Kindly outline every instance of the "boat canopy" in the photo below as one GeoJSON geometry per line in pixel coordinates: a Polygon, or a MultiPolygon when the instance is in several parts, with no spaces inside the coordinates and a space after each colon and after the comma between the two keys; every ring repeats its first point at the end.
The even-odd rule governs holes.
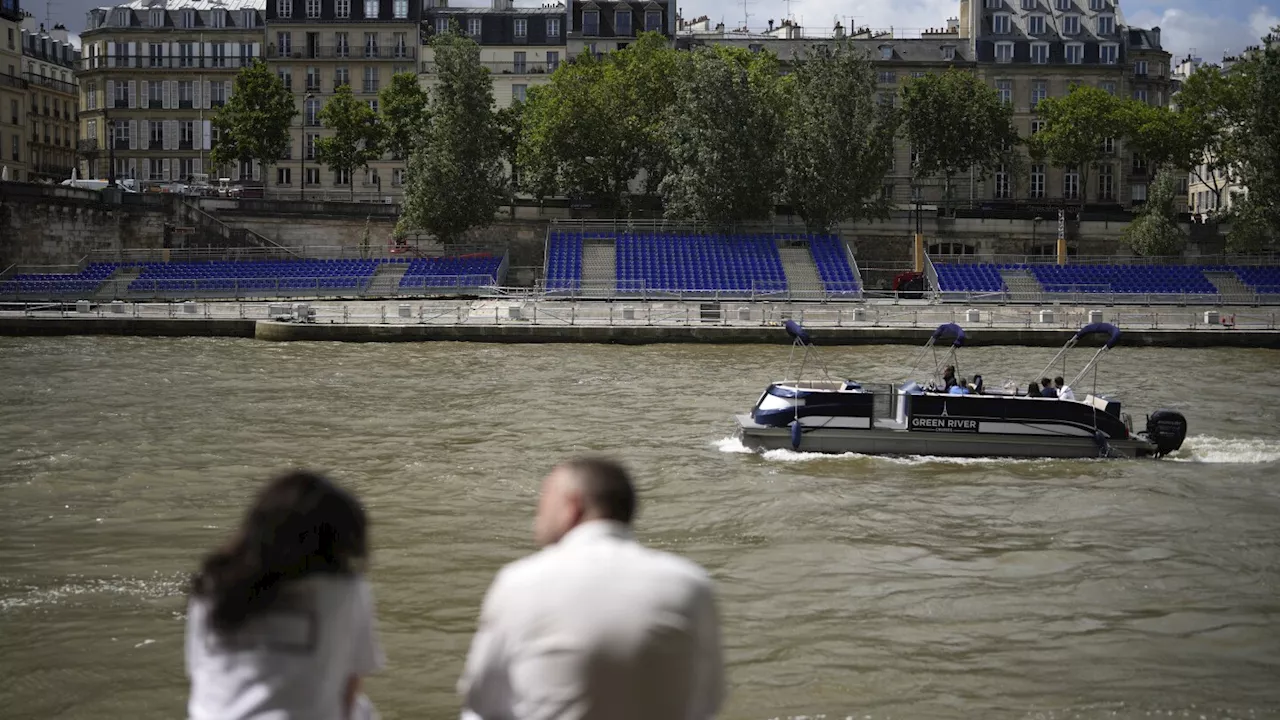
{"type": "Polygon", "coordinates": [[[784,322],[785,329],[788,334],[794,341],[799,342],[804,345],[813,345],[812,339],[807,332],[798,322],[789,319],[784,322]]]}
{"type": "Polygon", "coordinates": [[[954,323],[946,323],[939,326],[934,332],[930,341],[936,341],[948,337],[954,337],[953,347],[958,347],[962,345],[966,337],[962,328],[958,325],[954,323]]]}
{"type": "Polygon", "coordinates": [[[1117,327],[1109,323],[1099,322],[1087,325],[1079,330],[1074,336],[1073,341],[1077,341],[1086,336],[1094,334],[1105,334],[1109,336],[1104,348],[1111,349],[1118,341],[1122,332],[1117,327]]]}

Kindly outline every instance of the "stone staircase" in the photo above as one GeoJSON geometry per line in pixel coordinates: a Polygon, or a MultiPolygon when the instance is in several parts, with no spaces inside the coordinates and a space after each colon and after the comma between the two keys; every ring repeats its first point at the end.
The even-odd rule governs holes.
{"type": "Polygon", "coordinates": [[[101,284],[90,298],[95,301],[108,301],[119,298],[124,298],[128,293],[129,284],[140,275],[143,269],[135,266],[119,268],[101,284]]]}
{"type": "Polygon", "coordinates": [[[582,258],[582,290],[612,291],[616,285],[616,242],[611,240],[591,239],[583,241],[582,258]]]}
{"type": "Polygon", "coordinates": [[[810,249],[806,246],[784,246],[779,248],[779,253],[789,290],[794,293],[821,293],[825,291],[825,287],[818,273],[817,268],[810,249]]]}
{"type": "Polygon", "coordinates": [[[1249,304],[1255,301],[1255,294],[1253,290],[1241,281],[1236,273],[1232,271],[1206,271],[1204,274],[1207,280],[1216,287],[1224,302],[1249,304]]]}
{"type": "Polygon", "coordinates": [[[1030,270],[1019,270],[1001,269],[1000,274],[1002,279],[1008,289],[1010,302],[1038,302],[1042,300],[1043,287],[1030,270]]]}
{"type": "Polygon", "coordinates": [[[233,248],[258,248],[269,252],[280,258],[301,257],[297,251],[279,244],[254,231],[244,228],[234,228],[201,208],[193,201],[183,199],[181,206],[181,216],[184,222],[198,229],[208,243],[217,246],[233,248]]]}
{"type": "Polygon", "coordinates": [[[401,280],[408,268],[408,263],[380,263],[371,280],[366,293],[375,296],[393,296],[398,293],[401,280]]]}

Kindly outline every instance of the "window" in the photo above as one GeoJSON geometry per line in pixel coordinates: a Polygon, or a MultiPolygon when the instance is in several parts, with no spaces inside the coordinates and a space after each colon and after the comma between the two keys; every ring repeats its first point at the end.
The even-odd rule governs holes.
{"type": "Polygon", "coordinates": [[[378,38],[377,33],[366,32],[364,35],[364,57],[369,58],[378,58],[378,38]]]}
{"type": "Polygon", "coordinates": [[[1064,199],[1079,199],[1079,183],[1080,179],[1078,171],[1073,167],[1065,169],[1064,177],[1064,186],[1063,195],[1064,199]]]}
{"type": "Polygon", "coordinates": [[[180,179],[188,180],[195,174],[195,158],[181,158],[179,164],[180,179]]]}
{"type": "Polygon", "coordinates": [[[1099,176],[1098,199],[1101,201],[1114,201],[1114,179],[1112,165],[1102,165],[1099,169],[1099,176]]]}
{"type": "Polygon", "coordinates": [[[210,86],[212,91],[210,104],[214,107],[220,107],[226,104],[226,94],[227,85],[222,82],[213,82],[210,86]]]}
{"type": "Polygon", "coordinates": [[[662,30],[662,12],[658,10],[647,10],[645,14],[645,30],[650,32],[662,30]]]}
{"type": "Polygon", "coordinates": [[[309,98],[305,100],[305,125],[312,127],[316,127],[320,125],[318,115],[321,108],[321,101],[316,98],[309,98]]]}
{"type": "Polygon", "coordinates": [[[1115,150],[1115,137],[1108,137],[1103,140],[1100,149],[1103,154],[1114,154],[1115,150]]]}
{"type": "Polygon", "coordinates": [[[306,0],[305,7],[306,17],[309,19],[319,19],[321,15],[321,4],[320,0],[306,0]]]}
{"type": "Polygon", "coordinates": [[[955,58],[955,46],[948,45],[941,48],[942,54],[942,59],[945,61],[953,61],[955,58]]]}
{"type": "Polygon", "coordinates": [[[560,63],[559,52],[557,51],[547,51],[547,66],[548,72],[555,72],[560,63]]]}
{"type": "Polygon", "coordinates": [[[1012,103],[1013,84],[1012,80],[996,80],[996,87],[1000,101],[1007,104],[1012,103]]]}
{"type": "Polygon", "coordinates": [[[1148,62],[1145,60],[1138,60],[1134,62],[1134,75],[1137,77],[1145,77],[1148,72],[1148,62]]]}
{"type": "Polygon", "coordinates": [[[524,18],[517,18],[514,22],[514,36],[517,38],[526,38],[528,33],[528,20],[524,18]]]}
{"type": "Polygon", "coordinates": [[[334,186],[345,186],[351,184],[351,177],[349,169],[336,169],[334,172],[334,186]]]}
{"type": "Polygon", "coordinates": [[[1065,47],[1065,58],[1067,63],[1072,64],[1079,64],[1083,62],[1083,51],[1084,47],[1082,43],[1068,43],[1065,47]]]}
{"type": "Polygon", "coordinates": [[[895,188],[893,184],[883,184],[881,190],[881,199],[885,201],[893,201],[895,188]]]}
{"type": "Polygon", "coordinates": [[[985,9],[998,9],[1002,7],[1002,0],[985,0],[984,5],[985,9]]]}
{"type": "Polygon", "coordinates": [[[1136,89],[1133,96],[1135,100],[1146,103],[1148,100],[1148,94],[1146,89],[1136,89]]]}
{"type": "Polygon", "coordinates": [[[1029,196],[1032,198],[1043,198],[1045,195],[1045,177],[1046,179],[1045,166],[1042,164],[1036,164],[1031,166],[1030,173],[1030,181],[1029,196]]]}
{"type": "Polygon", "coordinates": [[[320,69],[314,65],[306,68],[306,82],[305,89],[310,92],[318,92],[321,88],[321,78],[320,69]]]}
{"type": "Polygon", "coordinates": [[[926,251],[931,255],[973,255],[975,250],[973,245],[956,242],[931,243],[926,251]]]}
{"type": "Polygon", "coordinates": [[[1133,184],[1131,187],[1131,199],[1135,204],[1145,202],[1147,198],[1147,184],[1133,184]]]}
{"type": "Polygon", "coordinates": [[[194,103],[194,85],[193,81],[178,81],[179,103],[179,107],[183,109],[189,109],[193,107],[194,103]]]}
{"type": "Polygon", "coordinates": [[[1045,33],[1045,17],[1042,15],[1032,15],[1028,17],[1028,29],[1027,31],[1029,35],[1040,35],[1045,33]]]}
{"type": "Polygon", "coordinates": [[[1056,6],[1059,11],[1069,11],[1072,7],[1072,0],[1056,0],[1056,6]]]}
{"type": "Polygon", "coordinates": [[[379,90],[379,68],[375,66],[365,66],[363,74],[363,92],[367,94],[377,93],[379,90]]]}
{"type": "Polygon", "coordinates": [[[97,119],[89,119],[86,123],[86,131],[89,139],[96,143],[98,137],[97,126],[97,119]]]}
{"type": "Polygon", "coordinates": [[[315,167],[307,167],[305,174],[305,184],[314,186],[320,184],[320,169],[315,167]]]}
{"type": "Polygon", "coordinates": [[[340,66],[335,69],[335,88],[345,85],[350,85],[349,68],[345,66],[340,66]]]}
{"type": "Polygon", "coordinates": [[[164,26],[164,9],[154,8],[149,11],[149,26],[155,28],[160,28],[164,26]]]}
{"type": "Polygon", "coordinates": [[[992,21],[993,32],[996,34],[1008,34],[1011,29],[1011,17],[1007,14],[1000,13],[993,16],[992,21]]]}
{"type": "MultiPolygon", "coordinates": [[[[85,94],[86,100],[86,110],[97,110],[97,87],[96,82],[90,82],[86,84],[86,90],[85,94]]],[[[15,118],[18,115],[15,107],[14,114],[15,118]]],[[[16,118],[13,124],[17,124],[16,118]]]]}
{"type": "Polygon", "coordinates": [[[1062,20],[1062,33],[1065,35],[1075,35],[1080,33],[1080,17],[1076,15],[1065,15],[1062,20]]]}
{"type": "Polygon", "coordinates": [[[242,10],[242,26],[248,28],[256,27],[257,21],[256,11],[250,9],[242,10]]]}
{"type": "Polygon", "coordinates": [[[339,32],[335,34],[335,57],[342,58],[349,57],[350,51],[349,37],[347,32],[339,32]]]}
{"type": "Polygon", "coordinates": [[[896,73],[893,71],[879,71],[877,74],[877,82],[883,84],[892,84],[896,83],[896,73]]]}
{"type": "Polygon", "coordinates": [[[160,109],[164,107],[163,96],[164,86],[162,82],[150,82],[148,86],[148,107],[152,109],[160,109]]]}
{"type": "Polygon", "coordinates": [[[467,34],[473,37],[479,37],[482,32],[482,18],[474,17],[468,18],[467,29],[467,34]]]}
{"type": "Polygon", "coordinates": [[[149,121],[149,149],[161,149],[163,145],[164,135],[162,121],[149,121]]]}
{"type": "Polygon", "coordinates": [[[1099,52],[1099,62],[1102,64],[1116,64],[1118,56],[1118,45],[1111,43],[1100,45],[1099,52]]]}
{"type": "Polygon", "coordinates": [[[521,84],[512,84],[512,97],[513,101],[522,103],[526,101],[527,97],[527,85],[521,84]]]}
{"type": "Polygon", "coordinates": [[[548,38],[559,38],[560,34],[561,20],[558,18],[548,18],[546,21],[546,34],[548,38]]]}
{"type": "Polygon", "coordinates": [[[1032,43],[1030,49],[1031,62],[1037,64],[1047,64],[1049,55],[1049,47],[1048,43],[1032,43]]]}
{"type": "Polygon", "coordinates": [[[349,19],[351,14],[351,0],[336,0],[335,5],[335,14],[338,19],[349,19]]]}
{"type": "Polygon", "coordinates": [[[376,114],[379,110],[379,102],[377,98],[374,98],[367,101],[368,107],[376,114]]]}
{"type": "Polygon", "coordinates": [[[291,55],[291,33],[287,32],[278,32],[277,35],[276,51],[277,57],[287,57],[291,55]]]}
{"type": "Polygon", "coordinates": [[[998,199],[1007,199],[1011,197],[1010,174],[1005,165],[1001,164],[997,169],[995,176],[995,197],[998,199]]]}
{"type": "Polygon", "coordinates": [[[227,67],[227,44],[223,43],[214,43],[210,46],[212,51],[211,63],[211,67],[215,67],[220,68],[227,67]]]}
{"type": "Polygon", "coordinates": [[[287,67],[278,68],[277,75],[286,90],[292,92],[292,77],[291,68],[287,67]]]}
{"type": "Polygon", "coordinates": [[[404,168],[394,168],[392,172],[392,187],[398,187],[404,185],[405,172],[404,168]]]}
{"type": "Polygon", "coordinates": [[[181,15],[182,19],[182,27],[185,29],[191,29],[195,27],[195,21],[196,15],[194,10],[187,9],[182,11],[181,15]]]}
{"type": "Polygon", "coordinates": [[[615,36],[628,36],[632,35],[632,16],[630,10],[624,11],[616,11],[614,21],[615,36]]]}
{"type": "Polygon", "coordinates": [[[892,46],[880,46],[880,58],[883,60],[893,60],[893,50],[892,46]]]}
{"type": "Polygon", "coordinates": [[[158,158],[152,158],[148,160],[148,179],[152,181],[163,181],[163,167],[162,160],[158,158]]]}
{"type": "Polygon", "coordinates": [[[1108,81],[1101,84],[1101,88],[1110,95],[1115,96],[1116,94],[1116,83],[1108,81]]]}
{"type": "Polygon", "coordinates": [[[113,123],[114,130],[115,146],[118,149],[127,149],[129,144],[129,138],[131,129],[131,125],[129,121],[117,121],[113,123]]]}
{"type": "Polygon", "coordinates": [[[878,102],[881,107],[893,107],[895,103],[896,94],[891,92],[883,92],[878,94],[878,102]]]}
{"type": "Polygon", "coordinates": [[[194,146],[195,132],[195,121],[179,121],[179,149],[192,149],[194,146]]]}
{"type": "Polygon", "coordinates": [[[211,25],[215,28],[225,28],[227,25],[227,11],[224,9],[214,9],[211,13],[211,25]]]}
{"type": "Polygon", "coordinates": [[[995,46],[995,58],[997,63],[1008,63],[1013,61],[1013,51],[1014,47],[1012,42],[998,42],[995,46]]]}
{"type": "Polygon", "coordinates": [[[277,17],[287,19],[292,17],[292,0],[277,0],[277,17]]]}
{"type": "Polygon", "coordinates": [[[277,185],[291,185],[291,168],[277,168],[277,185]]]}
{"type": "MultiPolygon", "coordinates": [[[[319,137],[319,133],[314,133],[308,132],[305,137],[304,146],[305,159],[310,160],[315,160],[316,156],[316,144],[319,137]]],[[[308,183],[311,184],[318,182],[318,170],[317,172],[317,178],[314,182],[308,178],[308,183]]]]}
{"type": "Polygon", "coordinates": [[[599,35],[599,12],[594,10],[589,11],[584,11],[582,15],[583,29],[583,35],[594,36],[599,35]]]}
{"type": "Polygon", "coordinates": [[[128,108],[128,84],[122,81],[117,81],[114,86],[115,90],[114,105],[115,108],[128,108]]]}
{"type": "Polygon", "coordinates": [[[1044,100],[1047,96],[1047,81],[1041,80],[1037,80],[1032,82],[1032,89],[1030,105],[1032,109],[1036,108],[1040,101],[1044,100]]]}
{"type": "Polygon", "coordinates": [[[1037,0],[1022,0],[1021,7],[1025,10],[1033,10],[1037,8],[1037,0]]]}
{"type": "Polygon", "coordinates": [[[1033,120],[1030,124],[1030,134],[1035,135],[1043,129],[1044,121],[1038,120],[1033,120]]]}
{"type": "Polygon", "coordinates": [[[436,17],[434,20],[435,33],[439,34],[443,34],[449,31],[450,20],[446,17],[436,17]]]}
{"type": "Polygon", "coordinates": [[[404,59],[410,56],[407,47],[407,38],[406,33],[402,32],[393,33],[393,58],[398,59],[404,59]]]}
{"type": "Polygon", "coordinates": [[[526,53],[522,51],[513,52],[513,67],[512,69],[515,74],[523,74],[527,72],[526,57],[526,53]]]}
{"type": "Polygon", "coordinates": [[[179,67],[188,68],[195,67],[195,44],[189,42],[179,43],[179,67]]]}
{"type": "Polygon", "coordinates": [[[1115,19],[1113,15],[1098,15],[1096,23],[1098,35],[1111,35],[1115,30],[1115,19]]]}
{"type": "Polygon", "coordinates": [[[1101,11],[1106,9],[1106,5],[1105,0],[1090,0],[1090,9],[1096,11],[1101,11]]]}
{"type": "Polygon", "coordinates": [[[378,0],[364,0],[363,9],[363,17],[367,19],[374,19],[378,18],[379,4],[378,0]]]}
{"type": "Polygon", "coordinates": [[[408,0],[394,0],[393,5],[393,17],[396,19],[407,19],[408,13],[408,0]]]}

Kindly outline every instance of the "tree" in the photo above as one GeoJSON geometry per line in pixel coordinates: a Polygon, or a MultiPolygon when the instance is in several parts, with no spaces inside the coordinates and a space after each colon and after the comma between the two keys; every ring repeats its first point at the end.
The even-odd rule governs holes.
{"type": "Polygon", "coordinates": [[[1243,104],[1238,131],[1235,135],[1239,142],[1238,178],[1247,189],[1247,196],[1238,212],[1239,222],[1233,222],[1231,244],[1237,248],[1260,249],[1273,245],[1280,233],[1280,104],[1275,101],[1280,95],[1280,47],[1274,34],[1280,31],[1278,27],[1264,40],[1265,46],[1252,51],[1247,58],[1232,69],[1242,86],[1243,104]]]}
{"type": "Polygon", "coordinates": [[[952,68],[941,74],[929,74],[910,80],[903,89],[903,112],[906,135],[916,154],[916,162],[912,169],[913,182],[940,175],[944,178],[944,204],[949,207],[952,195],[952,185],[955,175],[974,169],[976,179],[984,178],[1003,165],[1012,167],[1020,140],[1012,125],[1012,106],[1001,101],[998,94],[974,75],[952,68]]]}
{"type": "Polygon", "coordinates": [[[523,125],[523,116],[526,104],[517,100],[506,107],[495,112],[495,122],[497,129],[500,152],[500,158],[506,163],[510,170],[510,180],[508,190],[513,197],[520,180],[517,162],[518,147],[523,125]]]}
{"type": "Polygon", "coordinates": [[[410,156],[402,215],[399,225],[403,230],[420,229],[432,233],[443,243],[450,243],[471,228],[491,224],[505,193],[506,183],[501,164],[501,143],[493,106],[492,80],[480,61],[479,45],[453,31],[434,35],[431,41],[437,70],[436,83],[431,92],[430,117],[425,131],[410,156]]]}
{"type": "Polygon", "coordinates": [[[783,146],[784,194],[786,201],[812,231],[824,231],[840,221],[887,216],[887,203],[880,198],[881,183],[893,164],[894,140],[900,119],[891,106],[880,105],[876,99],[876,74],[865,52],[842,43],[833,50],[821,46],[796,62],[787,98],[783,146]]]}
{"type": "Polygon", "coordinates": [[[369,162],[382,156],[382,129],[379,123],[377,113],[364,102],[356,99],[349,85],[342,85],[337,88],[333,96],[321,110],[318,117],[323,126],[334,131],[332,136],[320,138],[316,141],[317,161],[346,176],[354,198],[354,180],[352,176],[355,170],[367,167],[369,162]]]}
{"type": "Polygon", "coordinates": [[[1078,85],[1073,87],[1067,96],[1042,100],[1037,105],[1036,110],[1043,123],[1040,131],[1031,137],[1030,142],[1033,156],[1058,166],[1078,169],[1080,178],[1079,195],[1081,210],[1086,202],[1088,173],[1109,156],[1105,148],[1105,140],[1121,135],[1120,118],[1120,101],[1102,89],[1078,85]]]}
{"type": "Polygon", "coordinates": [[[1178,173],[1173,164],[1166,164],[1158,173],[1148,192],[1147,199],[1138,217],[1134,219],[1124,231],[1125,240],[1134,252],[1143,256],[1165,256],[1180,254],[1186,245],[1186,235],[1179,226],[1177,221],[1178,173]]]}
{"type": "Polygon", "coordinates": [[[772,215],[783,176],[780,151],[787,92],[780,81],[776,57],[769,53],[750,53],[744,49],[717,46],[698,48],[688,55],[689,68],[679,81],[676,100],[665,126],[672,167],[659,186],[668,218],[727,227],[739,221],[766,219],[772,215]]]}
{"type": "Polygon", "coordinates": [[[1171,169],[1190,170],[1195,153],[1192,123],[1188,116],[1165,107],[1152,106],[1139,100],[1125,100],[1118,103],[1117,112],[1118,123],[1126,146],[1133,154],[1142,158],[1147,162],[1149,174],[1154,177],[1167,166],[1171,169]]]}
{"type": "Polygon", "coordinates": [[[606,208],[627,210],[630,182],[644,175],[648,192],[655,191],[669,164],[663,135],[666,113],[674,101],[680,57],[659,33],[643,33],[625,49],[597,58],[587,52],[558,67],[549,84],[531,89],[523,114],[516,159],[529,189],[539,195],[565,195],[593,200],[606,208]]]}
{"type": "Polygon", "coordinates": [[[1182,122],[1181,132],[1187,145],[1187,166],[1191,176],[1198,183],[1207,186],[1215,197],[1214,208],[1226,207],[1221,198],[1232,172],[1239,164],[1240,142],[1239,132],[1245,101],[1240,74],[1224,73],[1219,67],[1206,65],[1198,69],[1187,78],[1176,97],[1178,112],[1182,122]]]}
{"type": "Polygon", "coordinates": [[[399,160],[407,159],[414,148],[420,144],[419,139],[426,127],[429,116],[429,95],[421,86],[416,75],[412,73],[398,73],[392,76],[390,85],[382,89],[379,95],[381,122],[384,132],[384,148],[399,160]]]}
{"type": "Polygon", "coordinates": [[[290,144],[290,127],[292,120],[298,113],[291,93],[262,60],[255,60],[253,64],[241,70],[236,77],[232,94],[212,118],[211,125],[220,131],[220,139],[210,150],[210,160],[214,167],[256,161],[261,167],[265,178],[268,168],[284,156],[290,144]]]}

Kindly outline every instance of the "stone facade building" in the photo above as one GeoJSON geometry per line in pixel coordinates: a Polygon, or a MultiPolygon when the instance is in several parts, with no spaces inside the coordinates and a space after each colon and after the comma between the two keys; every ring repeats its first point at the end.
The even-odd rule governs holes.
{"type": "Polygon", "coordinates": [[[28,180],[60,182],[68,178],[76,164],[78,129],[78,96],[76,77],[80,55],[70,41],[65,27],[58,26],[48,31],[32,18],[26,18],[22,32],[23,78],[28,84],[30,95],[28,153],[29,163],[28,180]]]}

